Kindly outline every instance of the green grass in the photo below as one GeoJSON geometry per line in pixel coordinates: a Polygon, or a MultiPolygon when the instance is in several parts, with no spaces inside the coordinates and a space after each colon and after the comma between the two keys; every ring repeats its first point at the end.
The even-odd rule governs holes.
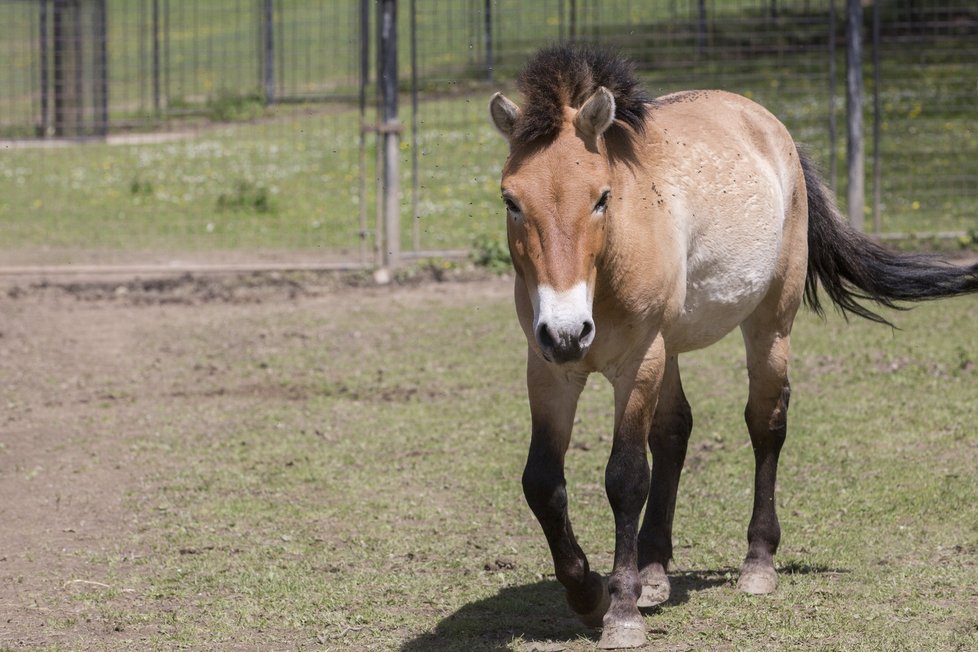
{"type": "MultiPolygon", "coordinates": [[[[166,252],[265,249],[287,252],[293,248],[341,253],[355,251],[359,242],[357,113],[351,112],[293,116],[289,121],[234,125],[215,129],[192,138],[151,145],[91,145],[53,150],[23,149],[8,151],[0,161],[0,242],[5,249],[49,249],[57,252],[92,249],[166,252]],[[224,210],[229,203],[236,203],[242,188],[261,188],[274,210],[224,210]]],[[[467,248],[478,234],[496,233],[498,172],[505,157],[505,145],[488,124],[481,98],[435,102],[426,107],[438,118],[436,128],[425,123],[419,143],[423,177],[420,190],[420,229],[423,248],[467,248]]],[[[403,245],[410,246],[412,230],[409,198],[410,142],[402,142],[403,245]]],[[[369,183],[368,230],[375,223],[374,182],[369,183]]],[[[367,175],[373,175],[374,157],[372,151],[367,156],[367,175]]]]}
{"type": "MultiPolygon", "coordinates": [[[[149,631],[141,649],[275,648],[353,650],[524,650],[535,641],[560,641],[570,650],[593,650],[593,633],[576,623],[562,601],[543,536],[522,499],[519,480],[528,438],[521,337],[507,293],[460,287],[437,293],[368,294],[284,307],[251,317],[232,312],[166,331],[167,369],[185,370],[202,360],[221,372],[190,385],[195,401],[163,400],[144,417],[154,427],[129,443],[146,483],[128,499],[137,527],[117,549],[142,551],[135,566],[95,554],[92,564],[110,569],[106,584],[137,587],[136,597],[119,598],[97,588],[76,596],[79,617],[128,631],[149,631]]],[[[676,515],[676,574],[674,600],[647,617],[654,645],[667,649],[806,650],[971,650],[978,646],[978,507],[974,501],[978,374],[977,303],[969,297],[894,315],[901,332],[866,323],[801,317],[794,332],[793,393],[788,442],[782,458],[778,498],[784,539],[778,559],[782,582],[776,594],[761,599],[740,595],[734,586],[751,505],[752,455],[740,414],[747,387],[738,335],[680,362],[696,421],[676,515]]],[[[603,469],[610,447],[612,409],[608,384],[595,378],[583,396],[567,473],[574,527],[595,568],[610,571],[614,527],[603,489],[603,469]]],[[[132,432],[123,415],[109,414],[102,429],[132,432]]]]}
{"type": "MultiPolygon", "coordinates": [[[[96,144],[52,150],[24,149],[8,150],[0,160],[0,239],[4,249],[52,250],[69,259],[71,250],[101,250],[170,252],[262,249],[355,252],[359,242],[357,118],[355,112],[294,114],[286,120],[214,128],[187,139],[158,144],[120,145],[96,144]],[[275,210],[221,210],[244,187],[260,187],[275,210]]],[[[506,146],[485,120],[483,94],[428,102],[422,106],[419,142],[419,230],[422,249],[465,248],[481,237],[499,238],[497,184],[506,146]]],[[[917,136],[885,139],[883,231],[968,230],[976,227],[972,195],[966,188],[941,194],[940,177],[974,164],[965,160],[978,146],[978,131],[955,128],[965,116],[936,115],[914,119],[917,136]]],[[[796,90],[819,82],[799,76],[793,94],[778,95],[779,85],[746,83],[737,89],[769,105],[791,125],[799,141],[809,144],[827,170],[827,138],[819,123],[820,105],[796,90]]],[[[402,141],[402,247],[411,247],[413,226],[410,211],[410,141],[402,141]]],[[[368,230],[372,232],[375,216],[374,183],[368,182],[368,230]]],[[[647,83],[659,93],[672,89],[654,76],[647,83]]],[[[372,180],[374,160],[372,147],[367,156],[367,174],[372,180]]],[[[884,136],[897,127],[886,122],[884,136]]],[[[774,78],[788,78],[787,69],[774,78]]]]}
{"type": "MultiPolygon", "coordinates": [[[[206,128],[188,139],[154,144],[3,150],[0,159],[0,249],[40,262],[70,262],[94,250],[109,259],[195,252],[272,250],[282,259],[299,249],[334,257],[353,257],[361,246],[358,196],[358,115],[344,107],[313,105],[264,108],[253,79],[239,76],[240,62],[257,56],[247,17],[255,4],[240,2],[229,14],[208,3],[172,4],[172,84],[173,113],[192,112],[238,123],[206,128]],[[223,210],[244,186],[257,189],[274,209],[223,210]]],[[[512,93],[511,77],[534,49],[567,33],[556,2],[518,4],[509,0],[498,4],[497,84],[476,83],[481,60],[477,13],[470,5],[418,3],[420,73],[431,98],[420,103],[418,144],[419,176],[418,215],[411,215],[411,144],[406,131],[402,144],[402,249],[412,248],[416,228],[421,249],[464,249],[480,238],[499,237],[498,174],[507,149],[487,123],[485,101],[499,87],[512,93]]],[[[640,61],[642,79],[653,95],[690,87],[721,87],[750,96],[780,116],[800,143],[808,144],[826,172],[833,157],[844,170],[844,100],[837,97],[838,143],[832,152],[827,133],[827,58],[819,45],[817,22],[794,23],[795,14],[776,22],[765,15],[769,3],[711,3],[710,48],[702,59],[691,54],[690,17],[672,10],[667,21],[648,3],[618,1],[586,10],[581,22],[640,61]],[[811,49],[786,55],[778,49],[807,44],[811,49]]],[[[969,40],[949,33],[938,39],[892,42],[883,51],[882,230],[886,232],[971,231],[978,229],[975,188],[978,144],[969,40]]],[[[344,5],[326,11],[322,2],[282,4],[286,62],[291,82],[316,93],[315,80],[335,86],[351,75],[353,9],[344,5]],[[329,54],[302,60],[296,54],[321,37],[329,54]]],[[[119,120],[146,113],[148,84],[136,29],[122,29],[146,17],[127,3],[110,3],[113,85],[119,120]]],[[[21,88],[30,96],[29,30],[14,27],[33,18],[33,6],[10,2],[1,8],[12,20],[0,22],[0,40],[11,64],[0,67],[0,88],[21,88]]],[[[375,152],[371,144],[367,156],[367,233],[373,233],[375,221],[375,152]]],[[[19,113],[9,103],[20,95],[0,92],[0,121],[19,113]]],[[[872,197],[872,168],[867,160],[867,205],[872,197]]],[[[410,122],[409,102],[402,101],[402,122],[410,122]]],[[[844,172],[835,180],[844,197],[844,172]]],[[[867,135],[872,130],[867,106],[867,135]]]]}

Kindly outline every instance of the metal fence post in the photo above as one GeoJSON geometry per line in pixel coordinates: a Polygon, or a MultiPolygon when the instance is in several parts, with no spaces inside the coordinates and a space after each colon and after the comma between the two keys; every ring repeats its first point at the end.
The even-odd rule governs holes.
{"type": "Polygon", "coordinates": [[[379,48],[380,74],[379,85],[382,112],[380,128],[383,145],[383,189],[384,239],[382,253],[383,267],[390,269],[398,267],[400,256],[400,219],[399,156],[398,81],[396,0],[379,0],[380,39],[379,48]]]}
{"type": "Polygon", "coordinates": [[[493,57],[493,33],[491,0],[485,0],[483,28],[486,74],[487,81],[493,82],[493,68],[494,64],[493,57]]]}
{"type": "Polygon", "coordinates": [[[93,41],[93,60],[94,65],[93,78],[94,127],[95,133],[103,137],[108,135],[109,125],[108,97],[109,93],[107,44],[108,40],[107,9],[107,0],[96,0],[94,7],[93,22],[93,30],[95,34],[93,41]]]}
{"type": "Polygon", "coordinates": [[[859,231],[864,231],[864,151],[862,106],[863,88],[862,65],[862,40],[861,35],[863,14],[861,0],[848,0],[847,7],[847,155],[848,185],[847,192],[849,221],[859,231]]]}
{"type": "Polygon", "coordinates": [[[578,30],[577,25],[578,21],[577,0],[569,0],[569,17],[568,40],[573,41],[577,40],[577,34],[578,30]]]}
{"type": "Polygon", "coordinates": [[[152,49],[152,73],[153,95],[153,104],[154,114],[159,118],[161,111],[161,80],[160,39],[160,15],[159,0],[153,0],[151,11],[152,49]]]}
{"type": "Polygon", "coordinates": [[[50,102],[49,87],[48,23],[48,0],[40,0],[39,5],[39,39],[40,81],[40,110],[41,114],[40,137],[49,137],[51,127],[49,106],[50,102]]]}
{"type": "Polygon", "coordinates": [[[366,241],[368,234],[367,226],[366,157],[367,128],[366,121],[366,95],[370,74],[369,50],[370,38],[370,0],[360,0],[359,23],[359,63],[358,98],[359,119],[360,123],[358,150],[359,180],[358,194],[359,212],[359,247],[361,264],[366,264],[366,241]]]}
{"type": "Polygon", "coordinates": [[[82,88],[82,64],[81,9],[79,0],[55,0],[53,20],[54,44],[54,125],[57,136],[76,136],[80,134],[83,119],[82,108],[83,95],[82,88]]]}
{"type": "Polygon", "coordinates": [[[696,53],[697,59],[704,56],[706,45],[707,23],[707,10],[705,0],[698,0],[697,5],[696,49],[696,53]]]}
{"type": "Polygon", "coordinates": [[[419,194],[420,190],[418,139],[419,121],[418,117],[419,107],[419,95],[417,49],[417,11],[416,0],[410,0],[410,51],[411,73],[411,202],[412,245],[415,252],[421,249],[420,234],[419,194]]]}
{"type": "Polygon", "coordinates": [[[266,104],[271,105],[275,100],[275,54],[274,31],[274,0],[264,0],[262,10],[263,38],[262,42],[263,62],[263,85],[266,104]]]}
{"type": "Polygon", "coordinates": [[[834,193],[837,189],[837,155],[836,90],[836,22],[835,0],[829,0],[828,58],[828,81],[829,103],[828,118],[829,140],[829,185],[834,193]]]}
{"type": "Polygon", "coordinates": [[[881,233],[881,151],[880,147],[881,131],[881,111],[880,88],[881,79],[880,60],[880,4],[877,0],[873,5],[872,53],[873,67],[873,102],[874,108],[873,121],[873,232],[878,235],[881,233]]]}

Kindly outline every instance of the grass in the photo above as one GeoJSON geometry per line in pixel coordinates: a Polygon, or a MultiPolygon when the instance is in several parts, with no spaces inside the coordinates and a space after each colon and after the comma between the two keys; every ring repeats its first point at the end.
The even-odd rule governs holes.
{"type": "MultiPolygon", "coordinates": [[[[289,121],[231,125],[206,131],[196,137],[159,144],[112,145],[98,144],[54,150],[22,149],[8,151],[0,161],[0,241],[5,249],[49,248],[55,251],[95,249],[174,252],[230,249],[325,250],[341,254],[357,250],[359,239],[357,113],[329,113],[295,114],[289,121]],[[276,210],[228,211],[222,208],[239,202],[244,187],[250,195],[258,187],[276,210]]],[[[495,233],[497,225],[485,217],[495,213],[499,170],[505,155],[505,145],[484,119],[481,98],[431,102],[419,142],[422,171],[419,223],[422,247],[441,249],[468,247],[478,234],[495,233]]],[[[403,189],[410,190],[410,142],[402,143],[403,189]]],[[[404,197],[403,245],[410,246],[412,230],[408,195],[404,197]]],[[[374,225],[373,182],[369,188],[368,229],[374,225]]],[[[368,155],[368,175],[373,175],[373,153],[368,155]]]]}
{"type": "MultiPolygon", "coordinates": [[[[0,249],[40,263],[69,263],[91,250],[134,256],[203,252],[273,250],[282,259],[299,249],[333,257],[352,258],[361,246],[358,143],[359,117],[343,105],[295,105],[266,108],[250,77],[242,77],[240,62],[257,56],[249,17],[253,4],[183,6],[175,3],[172,12],[173,114],[195,113],[220,121],[188,138],[164,143],[5,150],[0,158],[0,249]],[[244,188],[258,189],[272,210],[223,210],[244,188]]],[[[498,177],[506,146],[487,124],[485,102],[497,87],[512,92],[510,80],[531,50],[568,32],[557,3],[523,3],[507,0],[497,4],[497,84],[475,82],[481,60],[477,14],[469,5],[418,3],[420,73],[429,95],[418,113],[418,212],[412,216],[411,146],[407,132],[402,140],[402,249],[412,249],[416,230],[420,249],[458,249],[499,235],[498,177]]],[[[844,109],[838,96],[835,111],[840,136],[833,152],[828,139],[827,59],[820,44],[818,2],[811,16],[784,14],[780,22],[767,17],[768,3],[712,3],[710,41],[703,58],[692,51],[691,17],[674,11],[666,21],[652,4],[618,0],[582,10],[595,35],[619,46],[640,61],[643,80],[654,95],[689,87],[722,87],[750,96],[777,114],[828,170],[833,159],[844,170],[844,109]]],[[[978,145],[969,40],[950,31],[940,38],[895,36],[884,41],[882,80],[882,231],[887,232],[975,231],[978,145]]],[[[288,82],[316,94],[315,81],[348,79],[353,62],[353,6],[326,10],[323,3],[299,2],[281,6],[288,82]],[[315,41],[328,49],[325,56],[300,58],[315,41]]],[[[146,112],[148,85],[138,29],[124,29],[148,17],[126,3],[110,3],[113,88],[121,121],[146,112]]],[[[0,67],[0,88],[22,88],[30,97],[29,29],[16,27],[37,17],[25,3],[6,3],[10,21],[0,21],[0,44],[9,51],[11,65],[0,67]]],[[[376,155],[371,142],[366,158],[366,248],[374,246],[376,155]]],[[[3,103],[20,95],[0,94],[0,119],[19,112],[3,103]]],[[[872,168],[867,161],[867,205],[872,198],[872,168]]],[[[408,101],[402,102],[402,122],[411,121],[408,101]]]]}
{"type": "MultiPolygon", "coordinates": [[[[265,249],[280,250],[307,249],[350,255],[359,247],[358,154],[355,112],[298,112],[285,119],[235,124],[203,131],[194,137],[160,144],[88,145],[81,148],[8,150],[0,161],[0,240],[4,248],[64,252],[39,256],[71,258],[71,251],[95,249],[168,252],[265,249]],[[259,188],[276,211],[225,211],[227,198],[240,196],[242,187],[259,188]]],[[[465,248],[479,238],[499,238],[497,184],[506,146],[485,120],[483,94],[425,102],[420,113],[418,217],[412,220],[410,206],[410,141],[402,141],[402,247],[410,249],[415,226],[423,249],[465,248]]],[[[970,152],[978,148],[978,134],[970,125],[959,129],[966,114],[932,114],[911,119],[916,135],[884,139],[883,231],[967,230],[976,228],[973,194],[965,187],[949,192],[941,180],[952,172],[967,185],[970,152]]],[[[784,67],[766,83],[747,82],[736,88],[769,106],[789,124],[800,142],[808,143],[827,170],[828,139],[820,125],[821,106],[805,93],[821,82],[784,67]],[[774,81],[793,79],[791,94],[774,81]]],[[[372,233],[375,216],[373,181],[368,183],[367,230],[372,233]]],[[[647,84],[658,93],[671,90],[663,73],[652,73],[647,84]]],[[[924,72],[908,81],[922,87],[938,84],[924,72]]],[[[907,123],[883,123],[885,136],[907,123]]],[[[375,156],[367,155],[367,176],[372,179],[375,156]]]]}
{"type": "MultiPolygon", "coordinates": [[[[257,317],[234,314],[167,331],[168,369],[210,364],[222,372],[191,390],[213,399],[160,406],[152,431],[131,444],[146,481],[128,500],[137,529],[117,545],[120,551],[145,550],[134,568],[111,556],[91,560],[98,567],[120,568],[105,584],[137,587],[136,597],[119,598],[94,586],[76,595],[78,616],[145,634],[141,649],[273,648],[350,650],[525,650],[539,642],[558,641],[569,650],[593,650],[593,635],[570,616],[553,576],[546,544],[521,495],[519,479],[527,445],[528,418],[522,374],[524,346],[505,290],[492,294],[462,286],[432,294],[369,295],[338,300],[350,309],[325,311],[317,304],[291,304],[257,317]]],[[[779,507],[784,535],[778,560],[782,581],[778,593],[762,599],[740,595],[734,588],[750,509],[752,458],[740,411],[747,390],[739,336],[683,358],[684,380],[696,420],[676,517],[677,580],[674,600],[647,617],[655,649],[820,650],[970,650],[978,646],[978,508],[974,502],[978,372],[977,303],[968,297],[893,315],[902,331],[831,317],[825,324],[806,314],[796,325],[791,421],[780,473],[779,507]]],[[[596,569],[610,570],[614,528],[602,485],[611,432],[610,389],[594,378],[583,399],[566,472],[575,528],[596,569]]],[[[108,414],[105,428],[128,429],[108,414]]]]}

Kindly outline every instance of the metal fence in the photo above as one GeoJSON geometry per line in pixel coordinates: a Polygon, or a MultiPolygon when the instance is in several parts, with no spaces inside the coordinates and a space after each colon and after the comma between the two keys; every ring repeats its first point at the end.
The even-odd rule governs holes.
{"type": "MultiPolygon", "coordinates": [[[[0,258],[9,264],[106,262],[217,261],[373,262],[382,244],[377,224],[382,166],[378,153],[377,36],[381,28],[375,1],[261,0],[0,0],[0,258]]],[[[845,0],[415,0],[397,3],[398,71],[400,92],[400,247],[409,253],[466,249],[477,239],[501,238],[496,183],[506,147],[486,123],[485,103],[492,90],[507,90],[525,59],[540,46],[572,38],[612,46],[634,59],[647,86],[654,95],[691,87],[723,88],[748,95],[768,107],[813,151],[842,197],[846,197],[844,149],[845,0]]],[[[864,15],[867,228],[885,234],[949,234],[967,239],[978,233],[978,8],[966,1],[878,0],[864,15]]]]}

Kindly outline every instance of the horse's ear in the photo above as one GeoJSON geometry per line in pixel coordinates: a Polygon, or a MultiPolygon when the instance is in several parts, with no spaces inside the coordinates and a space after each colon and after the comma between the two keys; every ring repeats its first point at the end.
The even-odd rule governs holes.
{"type": "Polygon", "coordinates": [[[602,134],[613,124],[616,110],[614,97],[608,89],[602,86],[589,98],[579,110],[574,119],[575,126],[586,135],[596,137],[602,134]]]}
{"type": "Polygon", "coordinates": [[[491,119],[494,125],[499,132],[508,139],[511,137],[515,123],[522,113],[520,108],[513,102],[500,93],[497,92],[492,98],[489,106],[491,119]]]}

